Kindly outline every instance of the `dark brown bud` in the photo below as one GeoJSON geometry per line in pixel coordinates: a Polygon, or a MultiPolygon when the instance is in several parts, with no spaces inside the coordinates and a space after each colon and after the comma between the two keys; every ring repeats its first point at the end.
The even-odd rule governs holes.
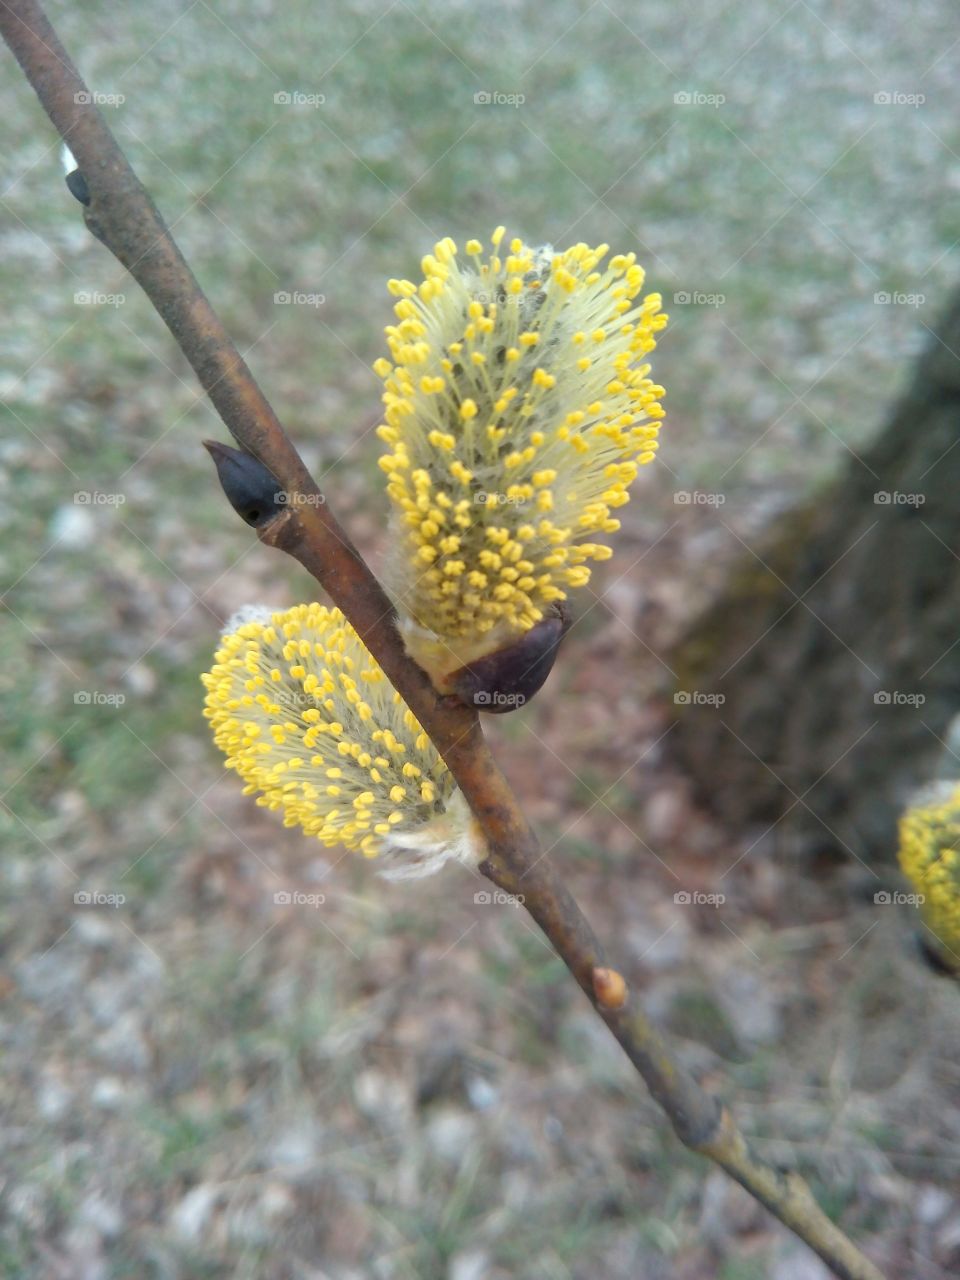
{"type": "Polygon", "coordinates": [[[484,713],[500,714],[515,710],[530,700],[544,684],[554,664],[560,644],[570,624],[570,613],[560,605],[552,612],[511,644],[475,660],[452,673],[443,684],[464,704],[484,713]]]}
{"type": "Polygon", "coordinates": [[[251,455],[216,441],[206,440],[204,444],[214,461],[222,488],[230,504],[246,523],[256,528],[262,527],[283,510],[283,495],[276,479],[262,463],[251,455]]]}
{"type": "Polygon", "coordinates": [[[88,206],[91,202],[91,196],[86,179],[79,169],[75,169],[65,175],[65,182],[71,194],[84,206],[88,206]]]}

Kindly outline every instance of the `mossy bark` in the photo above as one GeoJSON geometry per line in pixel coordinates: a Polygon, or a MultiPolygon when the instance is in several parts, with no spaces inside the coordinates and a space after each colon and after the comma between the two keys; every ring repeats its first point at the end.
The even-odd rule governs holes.
{"type": "Polygon", "coordinates": [[[715,811],[736,828],[772,828],[781,844],[808,853],[832,850],[878,865],[894,856],[896,817],[910,791],[938,771],[946,729],[960,703],[960,293],[956,294],[917,362],[909,388],[870,447],[847,461],[832,487],[779,521],[754,556],[745,556],[722,594],[682,641],[671,662],[690,701],[678,705],[672,748],[715,811]],[[723,695],[722,704],[703,696],[723,695]]]}

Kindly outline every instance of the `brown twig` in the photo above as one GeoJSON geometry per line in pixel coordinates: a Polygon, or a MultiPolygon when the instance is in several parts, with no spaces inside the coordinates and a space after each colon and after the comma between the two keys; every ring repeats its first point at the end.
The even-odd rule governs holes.
{"type": "Polygon", "coordinates": [[[818,1254],[837,1276],[849,1280],[884,1280],[879,1272],[823,1214],[802,1179],[767,1166],[752,1153],[728,1110],[695,1083],[633,1001],[621,974],[605,966],[597,939],[550,861],[542,855],[514,795],[488,749],[475,712],[436,695],[427,677],[404,652],[389,599],[331,512],[297,452],[198,285],[151,200],[133,172],[37,0],[0,0],[0,29],[76,161],[84,182],[73,185],[90,198],[83,211],[89,229],[134,276],[170,329],[232,435],[245,451],[259,458],[293,502],[257,530],[262,541],[296,558],[315,578],[344,613],[437,746],[469,804],[489,846],[482,872],[507,892],[521,895],[526,906],[647,1084],[686,1146],[714,1160],[818,1254]]]}

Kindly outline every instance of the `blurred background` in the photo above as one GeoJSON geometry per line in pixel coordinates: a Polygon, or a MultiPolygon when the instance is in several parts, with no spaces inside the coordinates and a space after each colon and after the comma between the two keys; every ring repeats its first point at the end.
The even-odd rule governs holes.
{"type": "MultiPolygon", "coordinates": [[[[667,392],[662,455],[637,481],[612,561],[597,567],[557,669],[537,702],[488,726],[498,755],[597,930],[639,978],[640,996],[708,1086],[727,1096],[762,1153],[801,1168],[828,1209],[892,1276],[939,1280],[960,1266],[959,1089],[956,993],[918,965],[897,912],[877,913],[843,874],[808,876],[713,822],[668,759],[670,642],[707,602],[737,550],[828,479],[874,433],[958,275],[960,159],[955,11],[943,0],[903,6],[778,0],[761,5],[559,4],[160,2],[146,7],[51,2],[47,10],[205,289],[346,527],[378,568],[386,546],[378,455],[379,381],[371,371],[392,314],[386,277],[412,275],[438,238],[486,238],[498,223],[533,243],[587,241],[637,253],[672,318],[653,365],[667,392]]],[[[725,1178],[686,1152],[530,922],[512,907],[473,901],[477,883],[454,868],[422,884],[385,884],[366,862],[319,849],[245,800],[207,738],[200,683],[225,618],[243,603],[314,599],[315,584],[291,561],[261,546],[224,503],[200,438],[226,435],[161,321],[117,263],[88,233],[62,178],[58,139],[8,53],[0,93],[3,122],[0,360],[2,863],[0,1270],[13,1277],[347,1280],[823,1280],[823,1267],[725,1178]],[[313,905],[274,902],[299,890],[313,905]]]]}

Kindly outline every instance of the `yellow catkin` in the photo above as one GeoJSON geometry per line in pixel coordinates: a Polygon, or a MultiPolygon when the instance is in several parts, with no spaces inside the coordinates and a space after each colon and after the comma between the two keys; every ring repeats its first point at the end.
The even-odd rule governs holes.
{"type": "Polygon", "coordinates": [[[466,808],[449,772],[429,738],[339,610],[311,603],[272,613],[267,610],[244,611],[222,636],[212,669],[201,677],[206,690],[204,716],[210,720],[215,742],[258,804],[282,813],[284,826],[298,826],[328,846],[342,845],[371,857],[413,850],[435,852],[449,846],[451,855],[460,856],[454,847],[465,838],[466,808]]]}
{"type": "Polygon", "coordinates": [[[919,904],[923,920],[945,947],[956,966],[960,969],[960,783],[947,783],[934,788],[921,800],[904,813],[899,824],[899,860],[901,868],[922,900],[919,904]]]}
{"type": "Polygon", "coordinates": [[[546,607],[589,579],[587,560],[605,558],[609,548],[592,540],[619,527],[611,512],[626,502],[639,468],[655,458],[664,390],[652,380],[646,359],[666,321],[659,294],[642,295],[644,273],[631,252],[607,259],[608,247],[577,244],[561,252],[509,240],[509,254],[500,256],[504,230],[498,227],[486,258],[478,240],[468,240],[464,262],[449,237],[423,259],[423,282],[391,281],[397,319],[385,330],[391,359],[380,358],[373,367],[384,382],[385,419],[378,432],[386,447],[380,460],[399,531],[394,584],[401,606],[415,627],[438,638],[454,651],[476,650],[478,636],[521,634],[543,617],[546,607]],[[490,559],[491,533],[500,529],[511,553],[490,559]]]}

